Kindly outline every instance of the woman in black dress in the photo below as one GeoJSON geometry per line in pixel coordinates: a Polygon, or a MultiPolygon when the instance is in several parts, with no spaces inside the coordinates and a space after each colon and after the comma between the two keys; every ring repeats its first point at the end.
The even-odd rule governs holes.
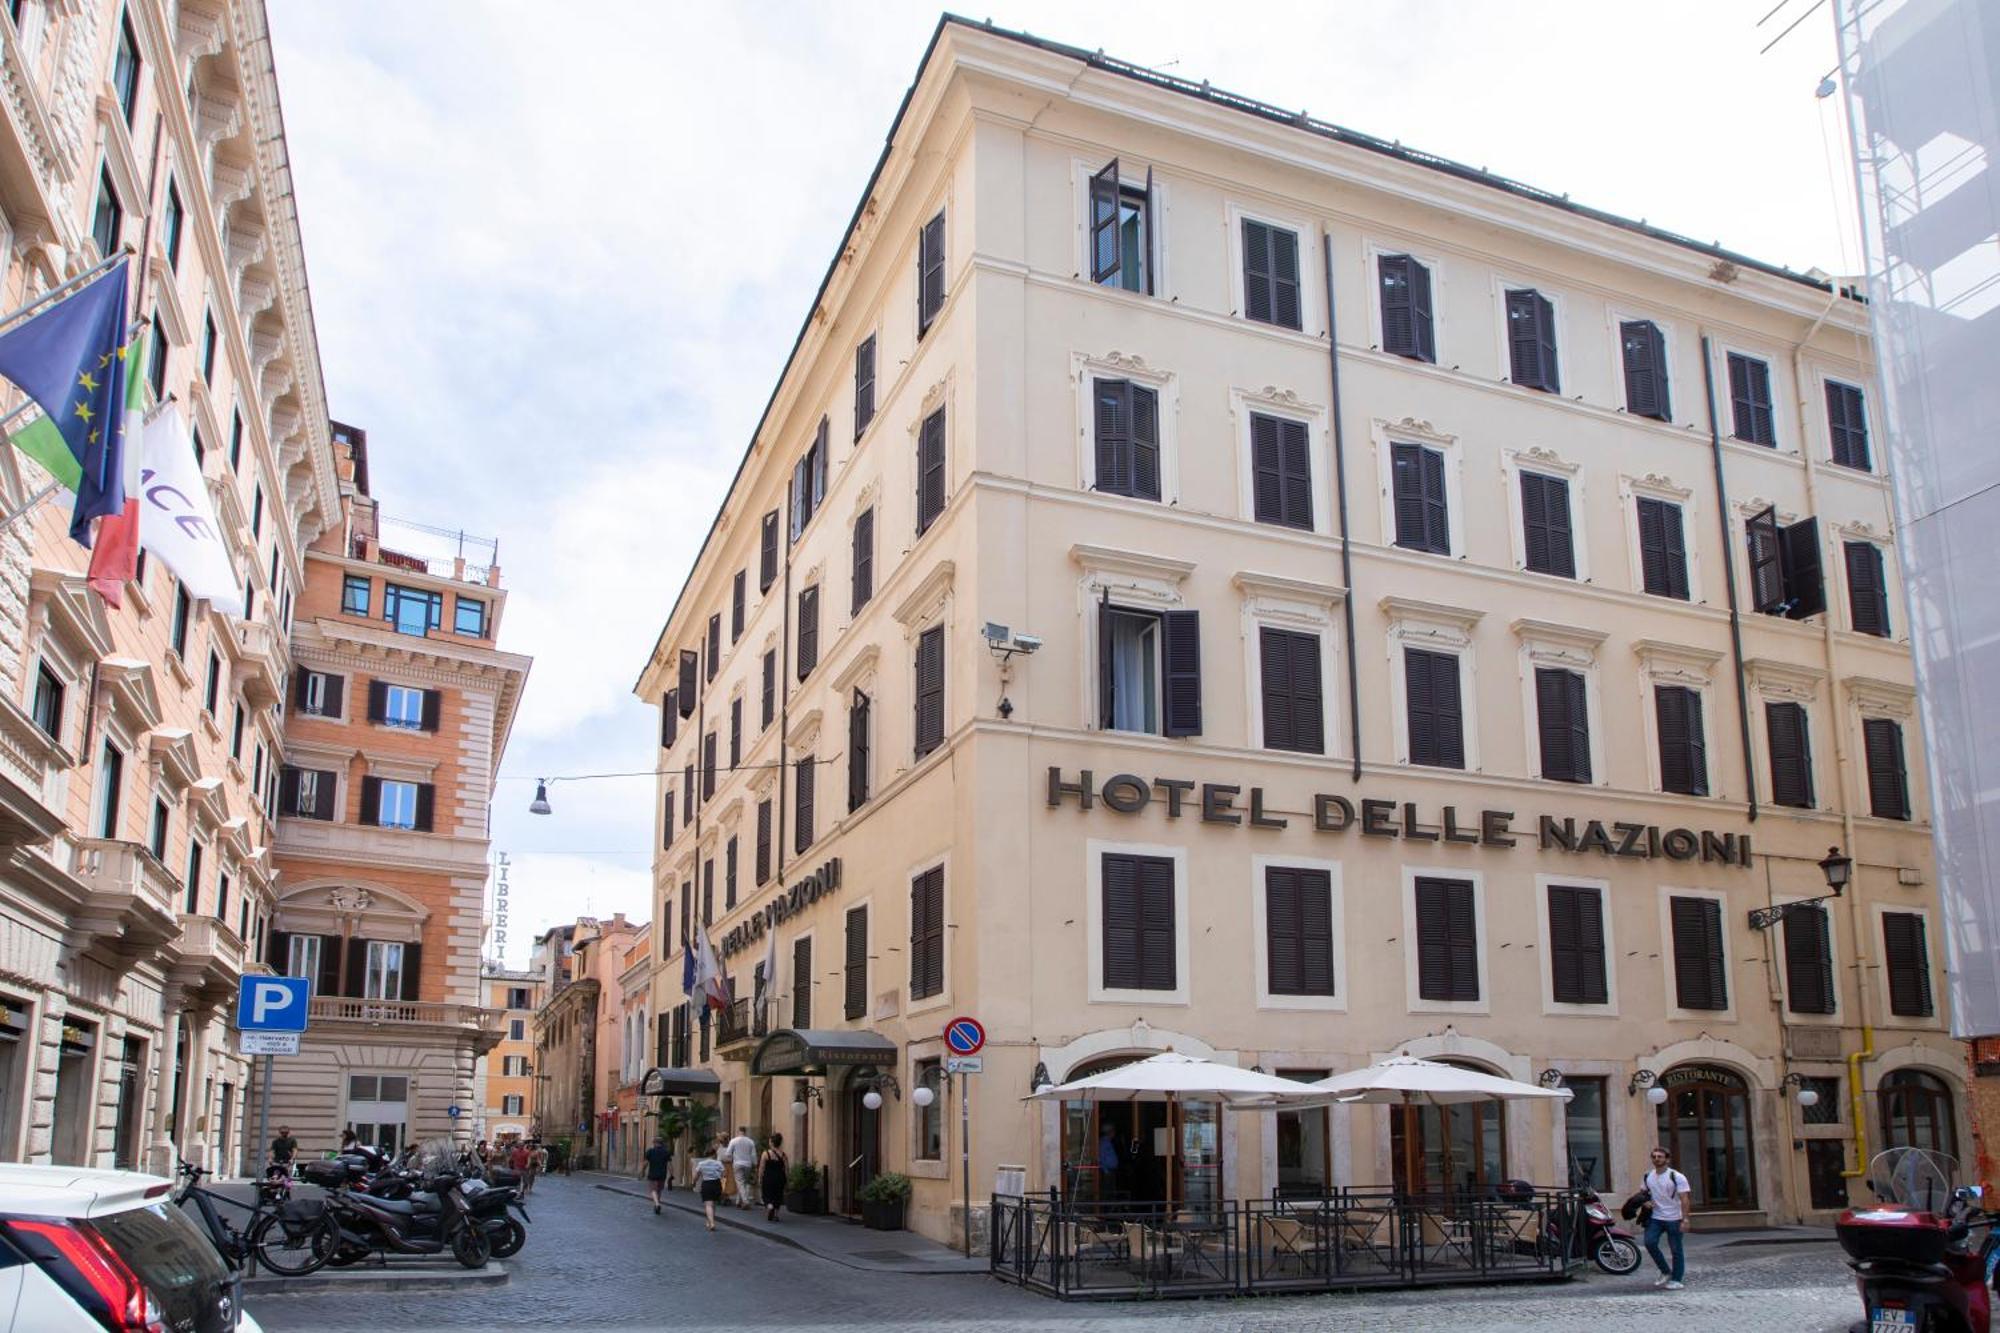
{"type": "Polygon", "coordinates": [[[767,1211],[767,1220],[776,1221],[787,1183],[788,1171],[788,1160],[782,1148],[782,1133],[772,1131],[768,1144],[760,1159],[760,1192],[767,1211]]]}

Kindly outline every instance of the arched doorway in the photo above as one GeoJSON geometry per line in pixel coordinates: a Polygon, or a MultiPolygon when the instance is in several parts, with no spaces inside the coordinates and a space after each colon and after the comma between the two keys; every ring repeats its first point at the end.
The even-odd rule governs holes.
{"type": "Polygon", "coordinates": [[[1674,1166],[1688,1178],[1697,1209],[1752,1210],[1758,1206],[1754,1162],[1750,1089],[1744,1077],[1720,1065],[1676,1065],[1657,1081],[1669,1096],[1657,1111],[1658,1140],[1672,1152],[1674,1166]]]}
{"type": "MultiPolygon", "coordinates": [[[[1166,1102],[1162,1101],[1104,1102],[1066,1101],[1062,1103],[1062,1187],[1066,1196],[1084,1203],[1171,1203],[1194,1212],[1218,1203],[1222,1197],[1222,1142],[1219,1104],[1209,1101],[1166,1102]]],[[[1109,1071],[1157,1053],[1142,1051],[1105,1056],[1076,1065],[1063,1077],[1066,1082],[1109,1071]]]]}
{"type": "Polygon", "coordinates": [[[1955,1122],[1950,1090],[1941,1078],[1918,1070],[1906,1068],[1895,1070],[1883,1076],[1877,1089],[1884,1147],[1917,1147],[1957,1157],[1955,1122]]]}
{"type": "MultiPolygon", "coordinates": [[[[1394,1186],[1404,1194],[1426,1194],[1496,1185],[1507,1178],[1503,1106],[1492,1101],[1441,1106],[1391,1106],[1391,1152],[1394,1186]]],[[[1481,1073],[1496,1072],[1462,1059],[1439,1062],[1481,1073]]]]}

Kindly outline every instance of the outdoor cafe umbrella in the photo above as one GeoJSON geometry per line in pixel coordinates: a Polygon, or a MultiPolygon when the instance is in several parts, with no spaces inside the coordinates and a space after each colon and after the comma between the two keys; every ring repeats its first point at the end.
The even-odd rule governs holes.
{"type": "MultiPolygon", "coordinates": [[[[1398,1055],[1366,1067],[1304,1085],[1310,1091],[1331,1095],[1341,1104],[1380,1104],[1417,1107],[1520,1100],[1569,1101],[1569,1089],[1552,1089],[1440,1062],[1398,1055]]],[[[1406,1180],[1413,1182],[1419,1177],[1413,1168],[1416,1134],[1405,1134],[1406,1180]]],[[[1443,1146],[1449,1154],[1450,1144],[1448,1135],[1443,1146]]]]}

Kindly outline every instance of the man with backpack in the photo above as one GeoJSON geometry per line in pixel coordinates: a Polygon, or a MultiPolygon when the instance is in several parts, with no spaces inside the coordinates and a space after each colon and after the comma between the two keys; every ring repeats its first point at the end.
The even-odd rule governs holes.
{"type": "Polygon", "coordinates": [[[1691,1186],[1686,1176],[1671,1166],[1671,1154],[1661,1145],[1651,1151],[1651,1166],[1642,1183],[1650,1213],[1644,1233],[1644,1244],[1661,1275],[1654,1286],[1669,1290],[1679,1290],[1684,1286],[1685,1266],[1683,1230],[1691,1204],[1691,1186]],[[1668,1240],[1672,1258],[1671,1267],[1658,1245],[1663,1236],[1668,1240]]]}

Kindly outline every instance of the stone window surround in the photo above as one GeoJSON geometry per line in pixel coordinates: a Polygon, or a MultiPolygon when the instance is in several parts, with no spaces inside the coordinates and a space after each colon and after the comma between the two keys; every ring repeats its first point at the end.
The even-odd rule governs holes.
{"type": "MultiPolygon", "coordinates": [[[[1739,994],[1744,983],[1733,963],[1737,943],[1733,934],[1732,916],[1734,912],[1727,891],[1701,887],[1661,884],[1657,889],[1657,900],[1664,1013],[1667,1019],[1711,1023],[1734,1023],[1737,1019],[1739,994]],[[1719,903],[1727,1005],[1723,1010],[1683,1009],[1678,1003],[1671,902],[1675,898],[1702,898],[1719,903]]],[[[1787,1013],[1784,1020],[1790,1022],[1792,1016],[1787,1013]]]]}
{"type": "Polygon", "coordinates": [[[1718,739],[1717,724],[1721,719],[1714,705],[1713,673],[1723,656],[1722,652],[1654,639],[1639,639],[1631,645],[1641,667],[1640,714],[1643,727],[1650,791],[1672,799],[1682,798],[1680,793],[1665,793],[1661,771],[1659,727],[1655,691],[1662,686],[1682,687],[1693,691],[1700,702],[1704,742],[1706,796],[1682,799],[1730,799],[1719,769],[1727,767],[1716,764],[1712,755],[1718,739]]]}
{"type": "Polygon", "coordinates": [[[1082,570],[1078,583],[1078,642],[1084,647],[1075,664],[1080,716],[1086,729],[1104,730],[1106,719],[1100,718],[1098,607],[1107,594],[1114,605],[1157,611],[1185,607],[1184,582],[1196,567],[1193,562],[1085,543],[1070,546],[1070,560],[1082,570]]]}
{"type": "Polygon", "coordinates": [[[1818,735],[1825,723],[1820,705],[1822,688],[1828,677],[1823,669],[1764,658],[1751,658],[1744,662],[1745,676],[1755,708],[1750,729],[1759,800],[1767,804],[1773,803],[1770,768],[1769,737],[1765,706],[1771,703],[1798,702],[1805,707],[1809,771],[1814,799],[1812,809],[1820,812],[1831,808],[1824,768],[1829,756],[1818,735]]]}
{"type": "Polygon", "coordinates": [[[1582,784],[1563,782],[1563,786],[1602,787],[1610,786],[1599,666],[1597,651],[1609,636],[1603,631],[1521,617],[1510,626],[1520,643],[1519,654],[1526,763],[1523,771],[1538,781],[1542,779],[1536,673],[1538,668],[1558,668],[1582,674],[1586,691],[1586,722],[1590,741],[1591,781],[1582,784]]]}
{"type": "Polygon", "coordinates": [[[1184,844],[1163,844],[1087,839],[1084,847],[1087,861],[1085,877],[1087,1004],[1134,1004],[1151,1010],[1164,1006],[1185,1007],[1191,1003],[1189,895],[1188,847],[1184,844]],[[1106,854],[1160,857],[1173,861],[1174,885],[1176,987],[1171,990],[1136,990],[1107,988],[1104,982],[1103,859],[1106,854]]]}
{"type": "Polygon", "coordinates": [[[1412,648],[1454,656],[1459,659],[1464,772],[1482,772],[1477,704],[1477,656],[1473,649],[1473,629],[1485,613],[1391,595],[1378,604],[1389,621],[1386,642],[1396,763],[1410,766],[1407,687],[1403,649],[1412,648]]]}
{"type": "MultiPolygon", "coordinates": [[[[1246,523],[1258,524],[1255,505],[1255,461],[1251,418],[1253,414],[1304,424],[1307,430],[1309,469],[1313,501],[1313,523],[1309,529],[1282,528],[1287,531],[1306,532],[1327,537],[1334,535],[1333,507],[1326,494],[1326,481],[1333,475],[1326,406],[1301,399],[1294,391],[1267,385],[1256,391],[1232,387],[1229,392],[1230,410],[1237,449],[1239,497],[1237,517],[1246,523]]],[[[1261,524],[1267,528],[1284,525],[1261,524]]]]}
{"type": "Polygon", "coordinates": [[[1144,357],[1113,350],[1097,356],[1081,352],[1071,352],[1071,375],[1076,397],[1078,443],[1077,454],[1077,488],[1113,503],[1173,506],[1180,502],[1180,466],[1178,432],[1179,378],[1173,373],[1152,368],[1144,357]],[[1156,392],[1160,483],[1159,500],[1096,493],[1095,382],[1100,379],[1130,381],[1156,392]]]}
{"type": "Polygon", "coordinates": [[[1615,897],[1608,879],[1583,875],[1539,873],[1535,877],[1535,912],[1538,936],[1541,1009],[1546,1016],[1619,1017],[1617,975],[1618,952],[1614,919],[1615,897]],[[1598,893],[1603,936],[1606,1000],[1603,1004],[1559,1002],[1554,997],[1554,957],[1550,935],[1549,889],[1553,886],[1593,889],[1598,893]]]}
{"type": "Polygon", "coordinates": [[[1528,569],[1519,476],[1527,471],[1566,482],[1569,493],[1569,517],[1574,575],[1569,581],[1583,585],[1593,582],[1589,559],[1587,486],[1583,464],[1565,461],[1556,451],[1540,446],[1502,449],[1500,465],[1514,568],[1517,572],[1543,578],[1565,577],[1528,569]]]}
{"type": "Polygon", "coordinates": [[[1251,857],[1250,904],[1256,1004],[1257,1009],[1327,1012],[1347,1012],[1350,980],[1345,942],[1342,863],[1336,860],[1274,854],[1261,854],[1251,857]],[[1330,942],[1334,987],[1333,995],[1275,995],[1270,992],[1267,923],[1267,870],[1274,868],[1301,869],[1327,871],[1330,883],[1330,942]]]}
{"type": "Polygon", "coordinates": [[[1379,480],[1378,493],[1382,548],[1413,558],[1439,560],[1459,560],[1467,558],[1463,473],[1464,457],[1459,436],[1441,431],[1429,420],[1407,417],[1394,422],[1375,417],[1370,424],[1379,480]],[[1414,550],[1398,546],[1394,487],[1393,446],[1397,444],[1420,445],[1443,454],[1446,494],[1447,522],[1450,549],[1448,554],[1414,550]]]}
{"type": "Polygon", "coordinates": [[[1485,896],[1485,872],[1477,868],[1401,865],[1400,869],[1403,956],[1407,1011],[1412,1014],[1462,1014],[1485,1015],[1491,1012],[1491,985],[1489,973],[1489,935],[1485,896]],[[1480,999],[1473,1001],[1428,1000],[1421,998],[1419,948],[1415,900],[1416,882],[1420,877],[1470,882],[1473,891],[1479,991],[1480,999]]]}
{"type": "Polygon", "coordinates": [[[1690,606],[1706,604],[1701,573],[1701,541],[1697,535],[1697,516],[1698,502],[1694,489],[1680,486],[1663,474],[1649,473],[1642,476],[1619,474],[1619,493],[1629,568],[1630,588],[1636,595],[1656,597],[1669,601],[1679,600],[1646,593],[1637,504],[1640,498],[1652,499],[1677,506],[1681,511],[1683,543],[1690,606]]]}
{"type": "Polygon", "coordinates": [[[1340,641],[1336,635],[1335,612],[1346,597],[1345,590],[1336,586],[1241,570],[1231,580],[1240,592],[1248,746],[1254,749],[1264,749],[1260,630],[1265,627],[1313,634],[1319,639],[1323,741],[1322,758],[1339,758],[1340,715],[1338,690],[1340,641]]]}

